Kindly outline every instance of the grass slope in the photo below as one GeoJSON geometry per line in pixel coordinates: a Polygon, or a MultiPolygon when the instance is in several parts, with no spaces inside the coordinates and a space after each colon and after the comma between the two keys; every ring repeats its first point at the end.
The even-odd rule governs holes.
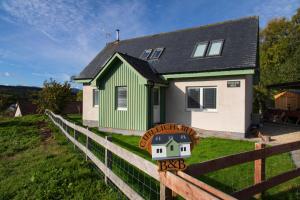
{"type": "Polygon", "coordinates": [[[95,199],[116,199],[117,195],[102,182],[97,174],[84,159],[81,155],[74,151],[73,147],[55,127],[49,124],[45,117],[37,115],[33,116],[28,116],[14,119],[0,118],[0,199],[95,199]]]}
{"type": "MultiPolygon", "coordinates": [[[[254,164],[253,162],[249,162],[243,164],[216,171],[197,178],[219,189],[228,193],[231,193],[253,185],[254,164]]],[[[197,146],[193,149],[192,156],[185,161],[189,164],[202,162],[224,156],[252,150],[254,149],[254,143],[248,141],[234,140],[215,138],[202,138],[197,146]]],[[[297,178],[275,187],[267,191],[263,199],[300,199],[300,178],[297,178]]],[[[269,178],[296,168],[289,153],[285,153],[267,158],[266,163],[266,176],[269,178]]],[[[123,135],[106,133],[98,131],[96,127],[91,130],[101,136],[111,135],[113,142],[134,153],[148,160],[152,161],[150,156],[146,151],[142,151],[139,147],[139,143],[140,137],[136,136],[127,136],[123,135]]],[[[68,115],[67,118],[77,124],[82,124],[81,115],[68,115]]]]}

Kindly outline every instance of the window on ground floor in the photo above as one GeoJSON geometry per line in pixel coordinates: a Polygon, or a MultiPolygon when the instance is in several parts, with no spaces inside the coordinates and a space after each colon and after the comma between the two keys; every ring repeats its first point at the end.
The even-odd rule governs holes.
{"type": "Polygon", "coordinates": [[[217,107],[217,88],[215,87],[187,87],[186,95],[187,103],[187,109],[193,110],[194,109],[201,109],[205,111],[216,111],[217,107]]]}
{"type": "Polygon", "coordinates": [[[117,87],[116,88],[116,104],[117,110],[127,110],[127,87],[125,86],[119,86],[117,87]]]}
{"type": "Polygon", "coordinates": [[[99,90],[97,89],[93,89],[93,107],[95,107],[99,106],[99,90]]]}

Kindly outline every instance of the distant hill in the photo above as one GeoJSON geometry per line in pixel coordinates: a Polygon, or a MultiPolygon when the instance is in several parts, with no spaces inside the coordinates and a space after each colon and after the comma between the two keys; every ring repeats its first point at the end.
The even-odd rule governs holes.
{"type": "MultiPolygon", "coordinates": [[[[38,92],[42,90],[43,89],[39,87],[27,86],[10,86],[0,85],[0,112],[6,110],[10,105],[14,104],[18,101],[24,100],[28,101],[32,101],[37,95],[38,92]]],[[[71,91],[73,95],[76,95],[80,90],[75,88],[71,88],[71,91]]]]}
{"type": "Polygon", "coordinates": [[[0,85],[0,111],[4,111],[5,110],[12,104],[16,103],[17,101],[24,100],[31,100],[32,98],[33,97],[37,95],[37,91],[38,92],[43,88],[38,87],[26,86],[10,86],[0,85]]]}
{"type": "Polygon", "coordinates": [[[10,86],[0,85],[0,90],[1,94],[3,92],[7,93],[6,92],[18,94],[23,95],[21,94],[26,94],[28,92],[36,92],[41,90],[43,89],[39,87],[27,86],[10,86]]]}

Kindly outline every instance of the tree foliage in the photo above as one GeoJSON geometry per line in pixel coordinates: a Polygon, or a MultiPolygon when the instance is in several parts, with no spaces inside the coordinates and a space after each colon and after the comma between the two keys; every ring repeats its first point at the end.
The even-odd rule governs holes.
{"type": "Polygon", "coordinates": [[[83,101],[83,92],[81,89],[76,95],[76,101],[83,101]]]}
{"type": "Polygon", "coordinates": [[[38,107],[38,111],[41,113],[45,111],[45,109],[49,109],[56,113],[61,113],[66,105],[67,104],[72,100],[73,100],[73,96],[72,96],[70,84],[68,82],[64,82],[63,84],[59,83],[54,80],[50,79],[50,81],[45,81],[43,85],[43,89],[39,92],[38,97],[36,101],[36,103],[38,107]]]}
{"type": "Polygon", "coordinates": [[[285,18],[273,19],[268,24],[261,32],[260,59],[261,69],[261,81],[262,85],[268,85],[272,84],[292,81],[296,81],[300,79],[300,60],[299,56],[300,50],[300,7],[290,21],[285,18]]]}

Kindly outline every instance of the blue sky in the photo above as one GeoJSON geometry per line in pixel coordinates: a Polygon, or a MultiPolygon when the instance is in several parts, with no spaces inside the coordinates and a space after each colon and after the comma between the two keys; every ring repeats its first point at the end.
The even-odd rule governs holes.
{"type": "Polygon", "coordinates": [[[54,78],[59,81],[69,80],[71,75],[77,75],[104,46],[108,42],[115,39],[115,29],[120,28],[121,39],[191,27],[248,16],[256,15],[260,16],[260,26],[264,27],[267,21],[273,18],[282,16],[290,18],[300,6],[300,0],[221,0],[217,1],[211,0],[182,0],[172,1],[164,0],[158,1],[132,0],[34,0],[0,0],[0,84],[9,85],[19,85],[42,86],[44,79],[54,78]]]}

